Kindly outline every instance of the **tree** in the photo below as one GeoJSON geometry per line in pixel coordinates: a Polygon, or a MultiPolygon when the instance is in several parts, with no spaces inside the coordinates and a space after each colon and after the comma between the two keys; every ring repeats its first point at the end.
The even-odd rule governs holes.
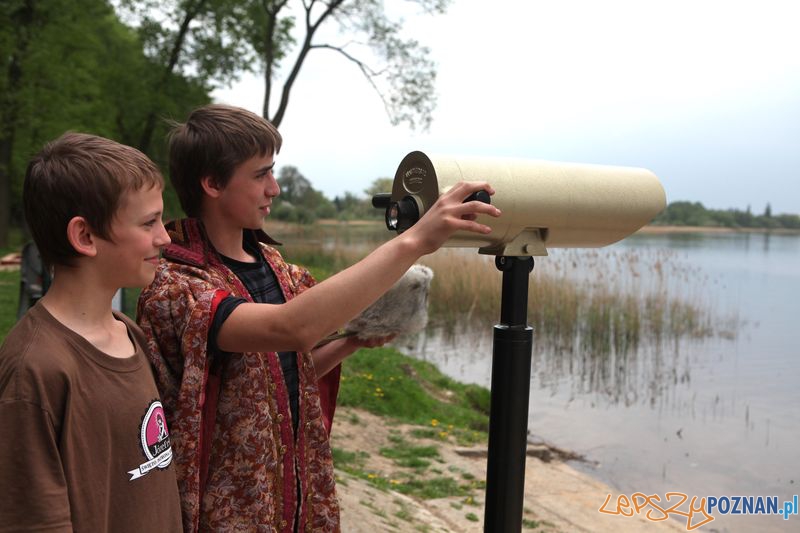
{"type": "Polygon", "coordinates": [[[391,193],[392,191],[394,181],[392,178],[384,177],[375,179],[372,183],[364,192],[370,202],[372,197],[377,194],[382,193],[391,193]]]}
{"type": "MultiPolygon", "coordinates": [[[[265,82],[265,92],[262,115],[278,127],[284,118],[293,86],[309,53],[314,50],[327,50],[335,52],[358,68],[380,97],[392,124],[406,123],[413,128],[420,126],[427,128],[431,121],[431,113],[436,104],[434,89],[436,70],[428,49],[415,40],[402,37],[403,20],[386,15],[383,0],[306,0],[294,3],[289,0],[258,0],[254,5],[247,35],[254,51],[258,55],[265,82]],[[291,46],[298,42],[299,46],[287,70],[288,74],[281,85],[277,108],[271,113],[272,94],[277,88],[274,75],[291,46]],[[347,35],[349,42],[341,44],[316,41],[320,27],[333,21],[342,35],[347,35]],[[356,42],[355,38],[363,38],[363,42],[356,42]],[[300,35],[294,38],[295,28],[300,35]]],[[[408,0],[429,13],[443,13],[451,0],[408,0]]]]}
{"type": "Polygon", "coordinates": [[[277,182],[282,192],[275,200],[273,213],[278,219],[304,223],[312,223],[318,218],[328,218],[334,216],[336,211],[331,201],[324,196],[322,192],[315,190],[308,179],[304,177],[295,166],[285,166],[281,168],[277,182]]]}
{"type": "Polygon", "coordinates": [[[294,205],[298,205],[302,204],[305,197],[313,188],[309,180],[304,177],[296,167],[287,165],[282,167],[277,180],[281,193],[278,198],[283,202],[287,202],[294,205]]]}
{"type": "MultiPolygon", "coordinates": [[[[151,81],[151,98],[149,108],[138,129],[141,133],[136,146],[149,154],[159,114],[165,116],[162,95],[172,77],[186,77],[208,89],[234,80],[240,72],[260,67],[265,81],[263,116],[277,126],[281,124],[288,106],[290,94],[308,54],[313,50],[334,51],[357,67],[379,95],[393,124],[406,123],[413,127],[428,127],[436,101],[434,90],[436,70],[428,49],[415,40],[401,37],[402,20],[386,15],[383,0],[166,0],[114,0],[120,12],[137,27],[148,56],[161,70],[151,81]],[[319,28],[333,24],[351,40],[343,45],[317,41],[319,28]],[[288,74],[280,87],[277,109],[271,114],[270,105],[273,93],[277,91],[276,74],[290,50],[296,53],[287,70],[288,74]],[[360,43],[355,42],[354,37],[365,39],[360,43]]],[[[451,0],[407,0],[429,13],[443,13],[451,0]]]]}
{"type": "MultiPolygon", "coordinates": [[[[41,149],[42,145],[69,130],[92,133],[134,145],[152,101],[158,99],[165,111],[180,114],[209,101],[206,89],[192,80],[172,75],[157,98],[151,91],[151,81],[161,74],[152,61],[145,57],[138,34],[120,22],[106,0],[12,0],[0,4],[0,54],[4,61],[0,77],[0,230],[0,244],[7,243],[9,226],[22,222],[21,192],[24,170],[30,157],[41,149]]],[[[157,160],[163,159],[159,150],[147,154],[157,160]]],[[[157,125],[155,132],[164,132],[167,125],[157,125]]]]}
{"type": "Polygon", "coordinates": [[[19,115],[18,100],[22,84],[22,66],[28,51],[28,46],[37,31],[37,25],[35,15],[36,4],[34,0],[21,1],[4,3],[0,15],[0,56],[4,61],[0,79],[0,247],[7,246],[11,216],[13,181],[13,157],[14,143],[19,115]]]}
{"type": "Polygon", "coordinates": [[[343,197],[336,196],[333,201],[336,208],[341,219],[351,219],[359,217],[359,212],[362,210],[363,200],[349,191],[345,193],[343,197]]]}
{"type": "Polygon", "coordinates": [[[702,226],[707,224],[709,218],[708,213],[701,203],[697,202],[694,203],[686,201],[678,201],[670,204],[654,221],[658,223],[668,225],[679,225],[702,226]]]}
{"type": "Polygon", "coordinates": [[[768,219],[772,217],[772,212],[770,203],[767,203],[765,209],[763,216],[763,217],[768,219]]]}
{"type": "Polygon", "coordinates": [[[252,49],[248,45],[243,32],[246,27],[245,23],[252,12],[252,1],[225,0],[117,0],[119,11],[137,27],[147,55],[158,67],[159,73],[152,78],[150,93],[154,96],[142,121],[137,146],[145,153],[149,152],[159,116],[164,116],[164,100],[162,96],[175,76],[188,78],[207,89],[216,84],[231,82],[242,70],[247,70],[254,60],[252,49]]]}
{"type": "Polygon", "coordinates": [[[737,226],[746,228],[753,226],[753,217],[750,204],[749,204],[744,212],[736,210],[734,212],[734,219],[737,226]]]}

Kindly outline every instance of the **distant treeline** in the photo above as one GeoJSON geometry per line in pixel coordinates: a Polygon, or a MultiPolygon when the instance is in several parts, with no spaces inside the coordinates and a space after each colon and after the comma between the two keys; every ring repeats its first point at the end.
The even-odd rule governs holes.
{"type": "Polygon", "coordinates": [[[762,214],[753,214],[749,205],[745,211],[734,209],[721,210],[707,209],[700,202],[677,201],[669,204],[669,206],[653,220],[652,225],[698,226],[738,228],[757,228],[776,229],[780,228],[793,229],[800,229],[800,215],[792,214],[773,215],[770,204],[767,204],[762,214]]]}
{"type": "Polygon", "coordinates": [[[279,220],[303,224],[309,224],[321,219],[353,220],[358,219],[383,219],[385,212],[370,205],[373,194],[391,191],[393,179],[389,178],[376,178],[370,187],[363,191],[363,196],[347,192],[342,196],[337,196],[332,200],[314,188],[309,180],[294,166],[285,166],[280,168],[277,180],[282,194],[275,198],[270,217],[279,220]]]}

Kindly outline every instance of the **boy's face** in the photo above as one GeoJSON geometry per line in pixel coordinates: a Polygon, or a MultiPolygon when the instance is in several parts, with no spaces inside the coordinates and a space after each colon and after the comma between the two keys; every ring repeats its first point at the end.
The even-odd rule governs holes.
{"type": "Polygon", "coordinates": [[[261,156],[257,155],[238,166],[219,196],[219,205],[222,211],[226,215],[225,219],[243,229],[261,229],[264,218],[270,213],[273,198],[280,194],[280,190],[273,173],[274,162],[273,155],[261,156]]]}
{"type": "Polygon", "coordinates": [[[170,243],[170,239],[163,225],[162,219],[163,205],[161,188],[155,186],[125,193],[121,201],[120,206],[114,217],[111,227],[111,237],[113,241],[98,239],[96,259],[102,263],[102,271],[107,273],[107,282],[115,287],[143,287],[149,285],[153,280],[160,254],[160,248],[170,243]]]}

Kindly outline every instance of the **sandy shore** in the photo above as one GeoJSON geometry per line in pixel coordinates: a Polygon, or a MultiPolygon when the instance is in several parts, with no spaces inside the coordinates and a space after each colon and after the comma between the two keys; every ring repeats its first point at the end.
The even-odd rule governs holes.
{"type": "MultiPolygon", "coordinates": [[[[652,522],[640,515],[629,517],[607,515],[598,512],[609,493],[615,499],[618,495],[613,489],[559,460],[548,462],[529,456],[526,462],[524,520],[523,531],[552,532],[597,532],[686,531],[685,525],[675,520],[652,522]]],[[[456,496],[428,499],[406,495],[390,490],[380,490],[362,478],[337,469],[337,490],[341,504],[342,531],[358,533],[376,533],[384,531],[420,531],[461,533],[482,532],[484,511],[483,490],[476,487],[472,497],[456,496]]],[[[390,437],[409,439],[414,426],[390,423],[384,419],[360,410],[341,408],[337,412],[332,435],[332,445],[339,450],[359,453],[367,458],[362,470],[373,476],[401,477],[400,468],[392,459],[382,456],[380,450],[391,445],[390,437]]],[[[432,445],[438,447],[440,458],[431,469],[436,477],[450,476],[461,481],[465,479],[485,481],[486,471],[485,448],[465,449],[450,439],[415,439],[412,445],[432,445]]],[[[422,478],[431,473],[418,473],[422,478]]]]}

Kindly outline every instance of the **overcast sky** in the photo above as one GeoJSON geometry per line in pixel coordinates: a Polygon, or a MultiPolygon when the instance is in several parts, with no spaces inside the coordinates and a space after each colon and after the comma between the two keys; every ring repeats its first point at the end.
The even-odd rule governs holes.
{"type": "MultiPolygon", "coordinates": [[[[297,81],[281,130],[285,141],[277,165],[293,165],[330,198],[348,191],[360,194],[376,177],[392,177],[401,158],[412,149],[435,153],[501,156],[645,167],[659,175],[669,199],[699,201],[709,208],[748,207],[760,214],[769,201],[774,213],[800,213],[800,34],[796,2],[789,0],[672,0],[664,1],[636,0],[455,0],[445,16],[407,13],[406,32],[431,48],[432,57],[438,64],[438,103],[429,132],[414,132],[403,126],[391,127],[380,100],[355,67],[334,53],[322,50],[310,53],[297,81]]],[[[247,76],[231,87],[214,92],[217,101],[238,105],[260,113],[264,88],[259,76],[247,76]]],[[[341,45],[347,37],[330,36],[329,41],[341,45]]]]}

